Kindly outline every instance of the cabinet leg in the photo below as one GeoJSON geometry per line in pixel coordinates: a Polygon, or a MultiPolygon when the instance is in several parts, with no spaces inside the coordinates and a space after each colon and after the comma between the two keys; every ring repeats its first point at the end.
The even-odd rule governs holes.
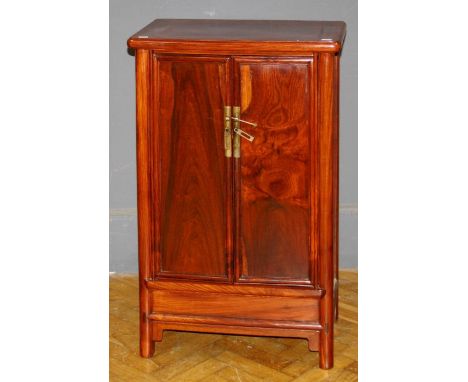
{"type": "Polygon", "coordinates": [[[154,346],[154,341],[147,341],[141,340],[140,343],[140,353],[141,357],[146,358],[151,358],[154,354],[155,347],[154,346]]]}
{"type": "Polygon", "coordinates": [[[328,333],[328,334],[322,331],[320,335],[319,354],[319,367],[322,369],[329,369],[333,368],[334,359],[333,352],[334,352],[333,345],[333,336],[328,333]]]}
{"type": "Polygon", "coordinates": [[[155,347],[154,342],[152,338],[152,332],[151,323],[143,316],[140,323],[140,355],[145,358],[151,358],[154,354],[155,347]]]}

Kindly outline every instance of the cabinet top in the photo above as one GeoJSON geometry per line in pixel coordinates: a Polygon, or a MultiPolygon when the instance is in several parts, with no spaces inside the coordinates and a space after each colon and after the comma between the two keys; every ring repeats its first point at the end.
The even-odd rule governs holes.
{"type": "Polygon", "coordinates": [[[258,47],[266,51],[278,49],[282,51],[290,50],[298,53],[312,51],[340,52],[346,32],[346,24],[341,21],[306,21],[284,20],[226,20],[204,19],[157,19],[129,38],[128,46],[132,48],[154,49],[164,51],[170,51],[172,47],[182,51],[189,47],[195,52],[201,49],[205,50],[227,48],[226,42],[234,48],[243,46],[258,47]]]}

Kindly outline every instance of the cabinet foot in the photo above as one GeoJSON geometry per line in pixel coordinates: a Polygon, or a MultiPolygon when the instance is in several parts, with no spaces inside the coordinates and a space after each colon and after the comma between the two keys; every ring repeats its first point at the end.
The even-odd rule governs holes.
{"type": "Polygon", "coordinates": [[[319,352],[319,367],[322,369],[329,369],[333,368],[334,364],[333,349],[331,349],[326,346],[324,346],[320,345],[319,352]]]}
{"type": "Polygon", "coordinates": [[[140,341],[140,353],[141,357],[146,358],[151,358],[154,354],[155,349],[154,342],[155,341],[150,340],[148,341],[140,341]]]}
{"type": "Polygon", "coordinates": [[[141,357],[148,358],[152,357],[154,354],[155,347],[154,343],[154,339],[152,337],[153,332],[151,323],[146,319],[146,315],[143,313],[141,314],[140,331],[140,353],[141,357]]]}
{"type": "Polygon", "coordinates": [[[319,366],[321,369],[325,369],[325,370],[333,368],[333,358],[329,359],[328,359],[325,357],[320,356],[319,366]]]}

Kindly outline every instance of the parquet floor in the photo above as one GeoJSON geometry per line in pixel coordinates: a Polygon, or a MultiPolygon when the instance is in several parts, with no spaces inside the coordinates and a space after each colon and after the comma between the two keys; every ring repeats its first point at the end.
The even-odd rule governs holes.
{"type": "Polygon", "coordinates": [[[327,372],[318,368],[318,352],[309,352],[305,340],[298,339],[221,335],[166,331],[162,342],[156,344],[156,352],[152,359],[142,359],[138,354],[138,287],[136,275],[113,275],[110,279],[110,382],[129,381],[136,382],[153,381],[160,382],[191,381],[225,382],[286,381],[311,381],[315,382],[328,381],[350,382],[358,380],[357,341],[357,301],[357,271],[340,271],[340,317],[335,326],[335,367],[327,372]]]}

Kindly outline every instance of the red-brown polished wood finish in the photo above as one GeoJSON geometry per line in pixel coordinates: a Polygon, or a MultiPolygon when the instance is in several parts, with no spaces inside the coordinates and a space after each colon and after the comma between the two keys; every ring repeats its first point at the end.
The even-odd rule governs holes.
{"type": "Polygon", "coordinates": [[[150,55],[148,51],[139,49],[136,53],[136,101],[137,135],[136,139],[137,149],[137,182],[138,222],[139,260],[140,317],[140,352],[143,357],[150,357],[154,351],[154,344],[152,340],[152,327],[147,316],[150,312],[149,292],[144,280],[153,276],[151,271],[153,259],[151,242],[152,238],[151,209],[151,204],[150,179],[152,175],[149,158],[151,154],[149,147],[150,140],[150,117],[151,115],[149,107],[150,103],[150,55]]]}
{"type": "Polygon", "coordinates": [[[338,250],[338,108],[339,55],[345,34],[343,22],[224,20],[157,20],[129,39],[128,45],[136,50],[137,130],[141,356],[150,357],[154,351],[154,341],[162,341],[163,330],[181,330],[252,335],[307,338],[310,350],[320,351],[320,368],[333,367],[333,323],[338,314],[336,293],[338,250]],[[253,143],[241,139],[240,158],[226,157],[224,150],[224,106],[241,106],[241,119],[257,123],[255,128],[243,123],[239,127],[255,136],[253,143]]]}
{"type": "Polygon", "coordinates": [[[158,141],[160,154],[153,166],[159,166],[159,177],[154,187],[160,195],[160,204],[154,206],[154,211],[159,211],[160,237],[160,257],[157,261],[156,275],[165,277],[187,275],[200,278],[217,278],[228,280],[230,273],[230,250],[227,246],[227,224],[231,203],[230,197],[231,181],[226,166],[229,165],[224,155],[224,122],[223,118],[224,106],[229,101],[229,58],[173,56],[156,56],[153,61],[157,72],[158,82],[154,89],[156,101],[154,107],[158,112],[155,120],[159,134],[153,138],[158,141]]]}
{"type": "Polygon", "coordinates": [[[238,267],[238,281],[312,284],[313,276],[309,237],[311,226],[310,218],[311,200],[310,182],[312,177],[310,150],[312,133],[315,126],[310,126],[312,62],[311,58],[297,59],[279,59],[265,57],[236,58],[234,65],[235,104],[241,106],[241,119],[257,122],[257,127],[253,128],[246,124],[241,127],[256,137],[253,142],[241,141],[241,157],[238,164],[236,190],[239,194],[239,205],[238,212],[239,230],[237,239],[238,267]]]}
{"type": "Polygon", "coordinates": [[[334,314],[334,297],[333,299],[335,269],[333,248],[335,231],[334,227],[335,219],[334,184],[338,181],[334,177],[334,168],[335,152],[337,148],[334,144],[334,131],[333,115],[335,98],[333,94],[334,84],[334,57],[330,54],[320,54],[319,59],[319,66],[318,95],[319,99],[318,118],[319,154],[318,158],[319,164],[319,230],[320,234],[319,247],[320,278],[319,286],[327,291],[328,297],[323,299],[320,308],[321,323],[324,329],[320,333],[320,367],[327,369],[333,367],[333,336],[334,314]]]}

